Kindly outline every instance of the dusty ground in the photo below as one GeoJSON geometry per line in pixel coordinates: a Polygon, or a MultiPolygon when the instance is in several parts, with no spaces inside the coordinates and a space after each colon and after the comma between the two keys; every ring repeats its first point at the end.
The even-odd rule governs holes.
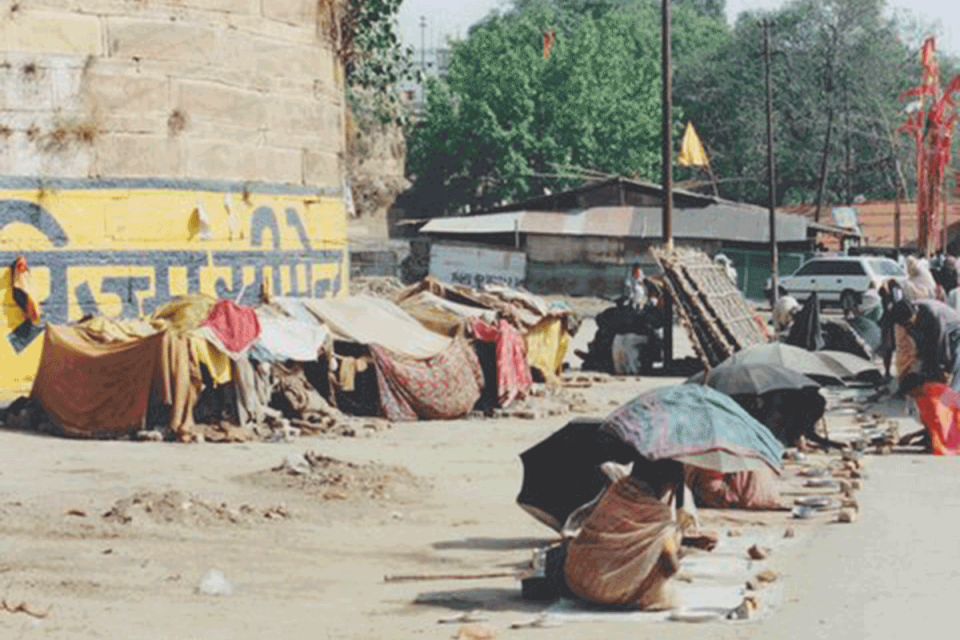
{"type": "MultiPolygon", "coordinates": [[[[23,601],[35,615],[0,611],[0,638],[258,639],[267,637],[361,639],[450,638],[458,626],[437,624],[440,618],[481,607],[502,638],[691,637],[705,633],[702,627],[680,623],[584,622],[565,624],[561,630],[509,629],[510,623],[534,616],[544,608],[519,599],[519,583],[510,577],[474,581],[384,582],[384,575],[440,573],[508,572],[529,562],[532,549],[551,539],[552,533],[513,504],[522,478],[517,454],[563,425],[571,416],[555,416],[539,420],[495,419],[400,424],[366,438],[304,439],[292,443],[198,444],[74,441],[0,430],[0,596],[12,610],[23,601]],[[207,596],[198,589],[210,569],[222,571],[233,593],[207,596]]],[[[871,605],[880,617],[893,615],[857,588],[863,571],[878,587],[873,596],[891,598],[894,582],[882,564],[903,548],[882,546],[904,529],[868,485],[864,521],[877,516],[889,529],[861,544],[873,523],[825,527],[822,521],[798,525],[796,539],[770,562],[783,575],[784,609],[768,620],[746,625],[710,625],[710,635],[722,637],[794,637],[795,632],[833,631],[832,637],[858,637],[859,611],[842,608],[842,597],[857,607],[871,605]],[[825,607],[835,617],[818,627],[803,603],[825,607]]],[[[601,414],[644,390],[677,379],[620,379],[579,390],[601,414]]],[[[712,513],[703,515],[722,533],[732,528],[779,539],[789,522],[786,512],[757,517],[712,513]]],[[[883,488],[905,491],[912,472],[938,473],[945,461],[911,463],[904,456],[891,456],[873,468],[872,473],[892,472],[883,488]]],[[[951,526],[914,503],[910,514],[951,540],[951,526]]],[[[878,637],[905,637],[883,634],[884,624],[871,624],[878,637]]],[[[922,492],[923,500],[935,499],[933,489],[922,492]]]]}

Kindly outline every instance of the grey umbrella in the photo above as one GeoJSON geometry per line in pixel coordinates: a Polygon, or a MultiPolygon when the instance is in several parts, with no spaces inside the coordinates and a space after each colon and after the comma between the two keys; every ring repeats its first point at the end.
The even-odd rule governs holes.
{"type": "Polygon", "coordinates": [[[732,362],[728,361],[712,369],[708,373],[702,372],[690,378],[687,382],[704,384],[730,396],[741,395],[762,395],[770,392],[790,390],[819,389],[820,385],[812,379],[794,370],[775,364],[748,364],[732,362]]]}
{"type": "Polygon", "coordinates": [[[838,367],[830,365],[818,356],[818,352],[814,352],[781,343],[772,343],[752,346],[735,353],[718,366],[735,365],[769,364],[778,365],[809,377],[823,384],[843,385],[844,373],[838,367]]]}

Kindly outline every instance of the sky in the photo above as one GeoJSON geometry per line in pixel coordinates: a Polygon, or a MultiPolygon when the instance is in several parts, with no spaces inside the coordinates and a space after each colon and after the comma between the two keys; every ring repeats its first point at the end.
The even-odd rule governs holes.
{"type": "MultiPolygon", "coordinates": [[[[493,10],[509,6],[509,0],[403,0],[399,16],[402,36],[406,44],[420,49],[422,36],[427,49],[443,46],[447,37],[465,36],[469,27],[493,10]],[[420,16],[427,16],[427,26],[422,35],[420,25],[420,16]]],[[[887,0],[890,7],[909,10],[927,22],[940,21],[941,29],[938,44],[941,50],[960,56],[960,3],[953,0],[887,0]]],[[[727,0],[726,11],[729,20],[733,21],[739,13],[746,10],[771,9],[783,4],[785,0],[727,0]]]]}

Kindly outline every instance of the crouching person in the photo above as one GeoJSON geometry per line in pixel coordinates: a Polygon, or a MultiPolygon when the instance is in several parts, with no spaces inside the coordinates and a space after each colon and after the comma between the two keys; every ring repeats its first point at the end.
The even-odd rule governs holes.
{"type": "Polygon", "coordinates": [[[762,510],[781,510],[790,508],[789,504],[781,499],[776,477],[772,470],[765,468],[754,471],[744,471],[727,474],[688,466],[685,471],[686,483],[692,489],[699,507],[762,510]]]}
{"type": "Polygon", "coordinates": [[[568,546],[564,570],[567,584],[576,595],[592,603],[644,610],[662,610],[673,608],[670,580],[679,570],[680,545],[685,542],[708,548],[712,546],[703,537],[684,540],[681,526],[675,521],[671,504],[678,488],[683,488],[683,466],[670,460],[648,466],[635,466],[632,474],[617,481],[609,486],[568,546]]]}

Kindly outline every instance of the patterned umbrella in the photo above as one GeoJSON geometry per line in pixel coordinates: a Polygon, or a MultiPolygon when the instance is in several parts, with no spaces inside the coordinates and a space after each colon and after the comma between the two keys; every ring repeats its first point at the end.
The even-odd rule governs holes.
{"type": "Polygon", "coordinates": [[[602,427],[636,449],[640,455],[650,460],[671,459],[687,464],[724,473],[755,470],[765,465],[780,474],[783,447],[765,426],[754,419],[730,397],[706,386],[686,384],[656,389],[638,396],[608,416],[602,427]]]}

